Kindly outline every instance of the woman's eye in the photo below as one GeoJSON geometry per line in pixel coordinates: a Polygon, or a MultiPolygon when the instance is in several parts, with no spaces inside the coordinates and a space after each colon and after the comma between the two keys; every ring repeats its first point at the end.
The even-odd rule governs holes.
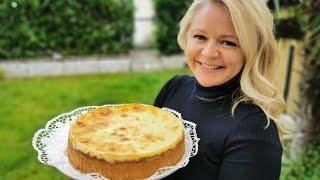
{"type": "Polygon", "coordinates": [[[192,37],[200,40],[206,40],[206,37],[202,35],[195,35],[192,37]]]}
{"type": "Polygon", "coordinates": [[[236,47],[238,45],[235,43],[230,41],[224,40],[220,42],[223,43],[221,44],[228,46],[236,47]]]}

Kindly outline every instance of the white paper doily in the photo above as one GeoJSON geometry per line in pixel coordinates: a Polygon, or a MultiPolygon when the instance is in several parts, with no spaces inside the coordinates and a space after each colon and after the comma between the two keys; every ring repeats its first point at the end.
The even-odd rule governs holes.
{"type": "MultiPolygon", "coordinates": [[[[34,135],[32,142],[33,147],[38,153],[38,159],[41,163],[52,166],[56,167],[59,171],[73,179],[97,180],[104,180],[108,179],[97,173],[92,173],[84,174],[78,171],[70,164],[65,152],[67,145],[69,131],[71,122],[87,112],[99,107],[101,106],[87,106],[76,109],[71,112],[62,114],[48,121],[44,129],[39,129],[34,135]]],[[[197,137],[196,128],[196,124],[182,119],[181,114],[172,109],[166,108],[161,108],[172,113],[176,116],[183,121],[184,126],[185,130],[185,153],[183,157],[177,165],[173,166],[160,168],[155,174],[148,178],[148,180],[152,180],[161,179],[171,174],[180,168],[185,167],[188,163],[190,158],[196,155],[198,150],[198,141],[201,140],[197,137]]],[[[103,105],[106,106],[118,106],[116,105],[103,105]]]]}

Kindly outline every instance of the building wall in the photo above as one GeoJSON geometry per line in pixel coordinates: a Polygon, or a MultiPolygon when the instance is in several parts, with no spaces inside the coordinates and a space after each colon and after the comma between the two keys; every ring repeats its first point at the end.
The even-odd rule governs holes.
{"type": "Polygon", "coordinates": [[[287,70],[289,62],[288,60],[289,58],[289,50],[291,45],[294,45],[295,47],[294,59],[293,59],[290,83],[288,94],[288,97],[286,101],[286,112],[291,116],[294,118],[296,117],[298,111],[298,107],[297,103],[299,100],[299,83],[301,79],[301,78],[300,74],[303,68],[302,65],[303,58],[302,53],[302,42],[300,42],[293,40],[280,40],[278,45],[280,54],[280,59],[278,71],[277,85],[278,87],[281,91],[283,93],[285,89],[287,73],[287,70]]]}
{"type": "Polygon", "coordinates": [[[154,8],[152,0],[134,0],[135,10],[135,25],[134,40],[134,44],[136,48],[146,48],[150,47],[153,41],[154,37],[155,25],[153,19],[155,12],[154,13],[154,8]]]}

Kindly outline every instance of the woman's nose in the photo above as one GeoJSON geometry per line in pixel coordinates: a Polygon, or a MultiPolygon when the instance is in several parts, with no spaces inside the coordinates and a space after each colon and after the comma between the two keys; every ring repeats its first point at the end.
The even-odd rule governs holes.
{"type": "Polygon", "coordinates": [[[207,58],[214,58],[219,56],[219,51],[217,43],[213,41],[206,43],[202,50],[201,54],[203,54],[201,55],[207,58]]]}

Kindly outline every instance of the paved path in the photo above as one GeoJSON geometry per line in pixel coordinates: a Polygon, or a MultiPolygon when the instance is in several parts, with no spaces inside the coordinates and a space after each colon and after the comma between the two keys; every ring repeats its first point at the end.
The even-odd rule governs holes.
{"type": "Polygon", "coordinates": [[[4,77],[23,77],[46,76],[55,76],[66,75],[83,74],[102,73],[125,72],[148,71],[167,69],[182,68],[185,64],[185,58],[182,54],[170,56],[159,56],[155,53],[151,51],[142,52],[134,52],[127,56],[111,57],[95,57],[83,58],[55,59],[24,60],[16,60],[0,62],[0,67],[4,72],[4,77]]]}

